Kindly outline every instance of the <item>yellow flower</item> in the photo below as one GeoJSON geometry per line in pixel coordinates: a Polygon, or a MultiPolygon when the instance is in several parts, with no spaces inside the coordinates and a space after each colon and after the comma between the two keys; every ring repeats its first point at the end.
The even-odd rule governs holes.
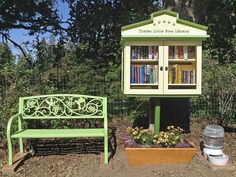
{"type": "Polygon", "coordinates": [[[154,138],[158,138],[158,135],[154,135],[154,138]]]}
{"type": "Polygon", "coordinates": [[[133,135],[137,135],[138,133],[139,132],[135,131],[134,130],[133,135]]]}

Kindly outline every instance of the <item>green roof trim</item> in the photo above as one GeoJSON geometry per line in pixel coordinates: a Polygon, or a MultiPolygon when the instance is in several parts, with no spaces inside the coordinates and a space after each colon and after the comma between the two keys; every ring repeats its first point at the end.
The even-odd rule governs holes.
{"type": "Polygon", "coordinates": [[[157,16],[164,15],[164,14],[167,15],[172,16],[178,18],[179,18],[179,14],[175,12],[167,10],[160,10],[162,11],[155,12],[151,14],[151,18],[153,21],[153,18],[157,16]]]}
{"type": "Polygon", "coordinates": [[[151,14],[151,18],[152,19],[143,21],[128,25],[122,27],[121,30],[122,31],[123,31],[135,28],[146,25],[153,23],[153,18],[161,15],[167,15],[171,16],[176,17],[176,22],[181,24],[195,28],[202,30],[206,30],[205,31],[209,28],[206,26],[195,23],[180,19],[179,18],[179,14],[176,12],[171,11],[167,10],[160,10],[162,11],[155,12],[151,14]]]}
{"type": "Polygon", "coordinates": [[[153,20],[146,20],[144,21],[138,22],[130,25],[124,26],[120,29],[123,31],[131,29],[142,26],[150,24],[154,23],[153,22],[153,20]]]}
{"type": "Polygon", "coordinates": [[[177,19],[177,23],[178,23],[188,26],[199,29],[204,30],[206,31],[208,28],[209,27],[205,26],[191,22],[185,20],[179,19],[177,19]]]}

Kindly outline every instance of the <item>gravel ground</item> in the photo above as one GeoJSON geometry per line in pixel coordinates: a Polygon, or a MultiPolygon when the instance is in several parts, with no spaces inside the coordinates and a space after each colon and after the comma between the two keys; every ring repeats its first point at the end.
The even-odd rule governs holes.
{"type": "MultiPolygon", "coordinates": [[[[161,165],[138,167],[128,167],[127,161],[123,146],[119,138],[124,132],[129,124],[125,119],[117,118],[110,121],[110,127],[116,128],[117,146],[116,152],[108,166],[101,165],[99,152],[103,150],[98,144],[99,150],[97,152],[89,153],[88,154],[79,152],[69,153],[62,155],[43,155],[37,154],[27,159],[21,167],[17,171],[15,176],[20,177],[26,176],[27,177],[99,177],[153,177],[224,177],[236,177],[236,169],[232,170],[220,170],[214,171],[202,157],[199,144],[202,139],[202,132],[207,124],[213,122],[200,119],[191,120],[191,134],[186,134],[185,137],[195,144],[198,152],[193,159],[192,163],[180,165],[161,165]]],[[[236,164],[236,131],[231,132],[227,132],[225,136],[224,152],[230,156],[230,162],[234,167],[236,164]]],[[[1,166],[6,163],[6,150],[0,150],[1,166]]]]}

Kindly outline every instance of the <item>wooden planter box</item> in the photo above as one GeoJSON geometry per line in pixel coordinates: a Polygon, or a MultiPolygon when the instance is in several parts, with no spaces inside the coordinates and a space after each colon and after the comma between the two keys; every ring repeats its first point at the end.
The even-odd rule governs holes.
{"type": "Polygon", "coordinates": [[[196,152],[196,148],[125,148],[128,160],[128,164],[131,166],[151,165],[160,164],[172,164],[189,163],[191,162],[196,152]]]}

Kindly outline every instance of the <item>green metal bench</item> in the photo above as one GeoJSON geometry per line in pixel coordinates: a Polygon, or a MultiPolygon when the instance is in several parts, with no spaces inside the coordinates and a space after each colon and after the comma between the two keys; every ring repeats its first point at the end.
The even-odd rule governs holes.
{"type": "Polygon", "coordinates": [[[19,148],[21,153],[23,153],[23,139],[30,138],[66,138],[89,137],[104,137],[104,163],[108,165],[108,134],[107,111],[107,98],[105,97],[90,96],[86,95],[64,94],[59,94],[57,95],[44,95],[27,97],[23,97],[19,98],[19,112],[15,115],[10,118],[8,123],[7,130],[8,152],[8,164],[13,166],[13,155],[12,140],[17,138],[19,141],[19,148]],[[65,119],[104,119],[104,124],[103,128],[89,128],[61,129],[30,129],[24,128],[24,122],[30,119],[36,119],[40,120],[51,119],[58,119],[56,120],[65,119]],[[17,120],[18,131],[13,132],[13,123],[17,120]]]}

